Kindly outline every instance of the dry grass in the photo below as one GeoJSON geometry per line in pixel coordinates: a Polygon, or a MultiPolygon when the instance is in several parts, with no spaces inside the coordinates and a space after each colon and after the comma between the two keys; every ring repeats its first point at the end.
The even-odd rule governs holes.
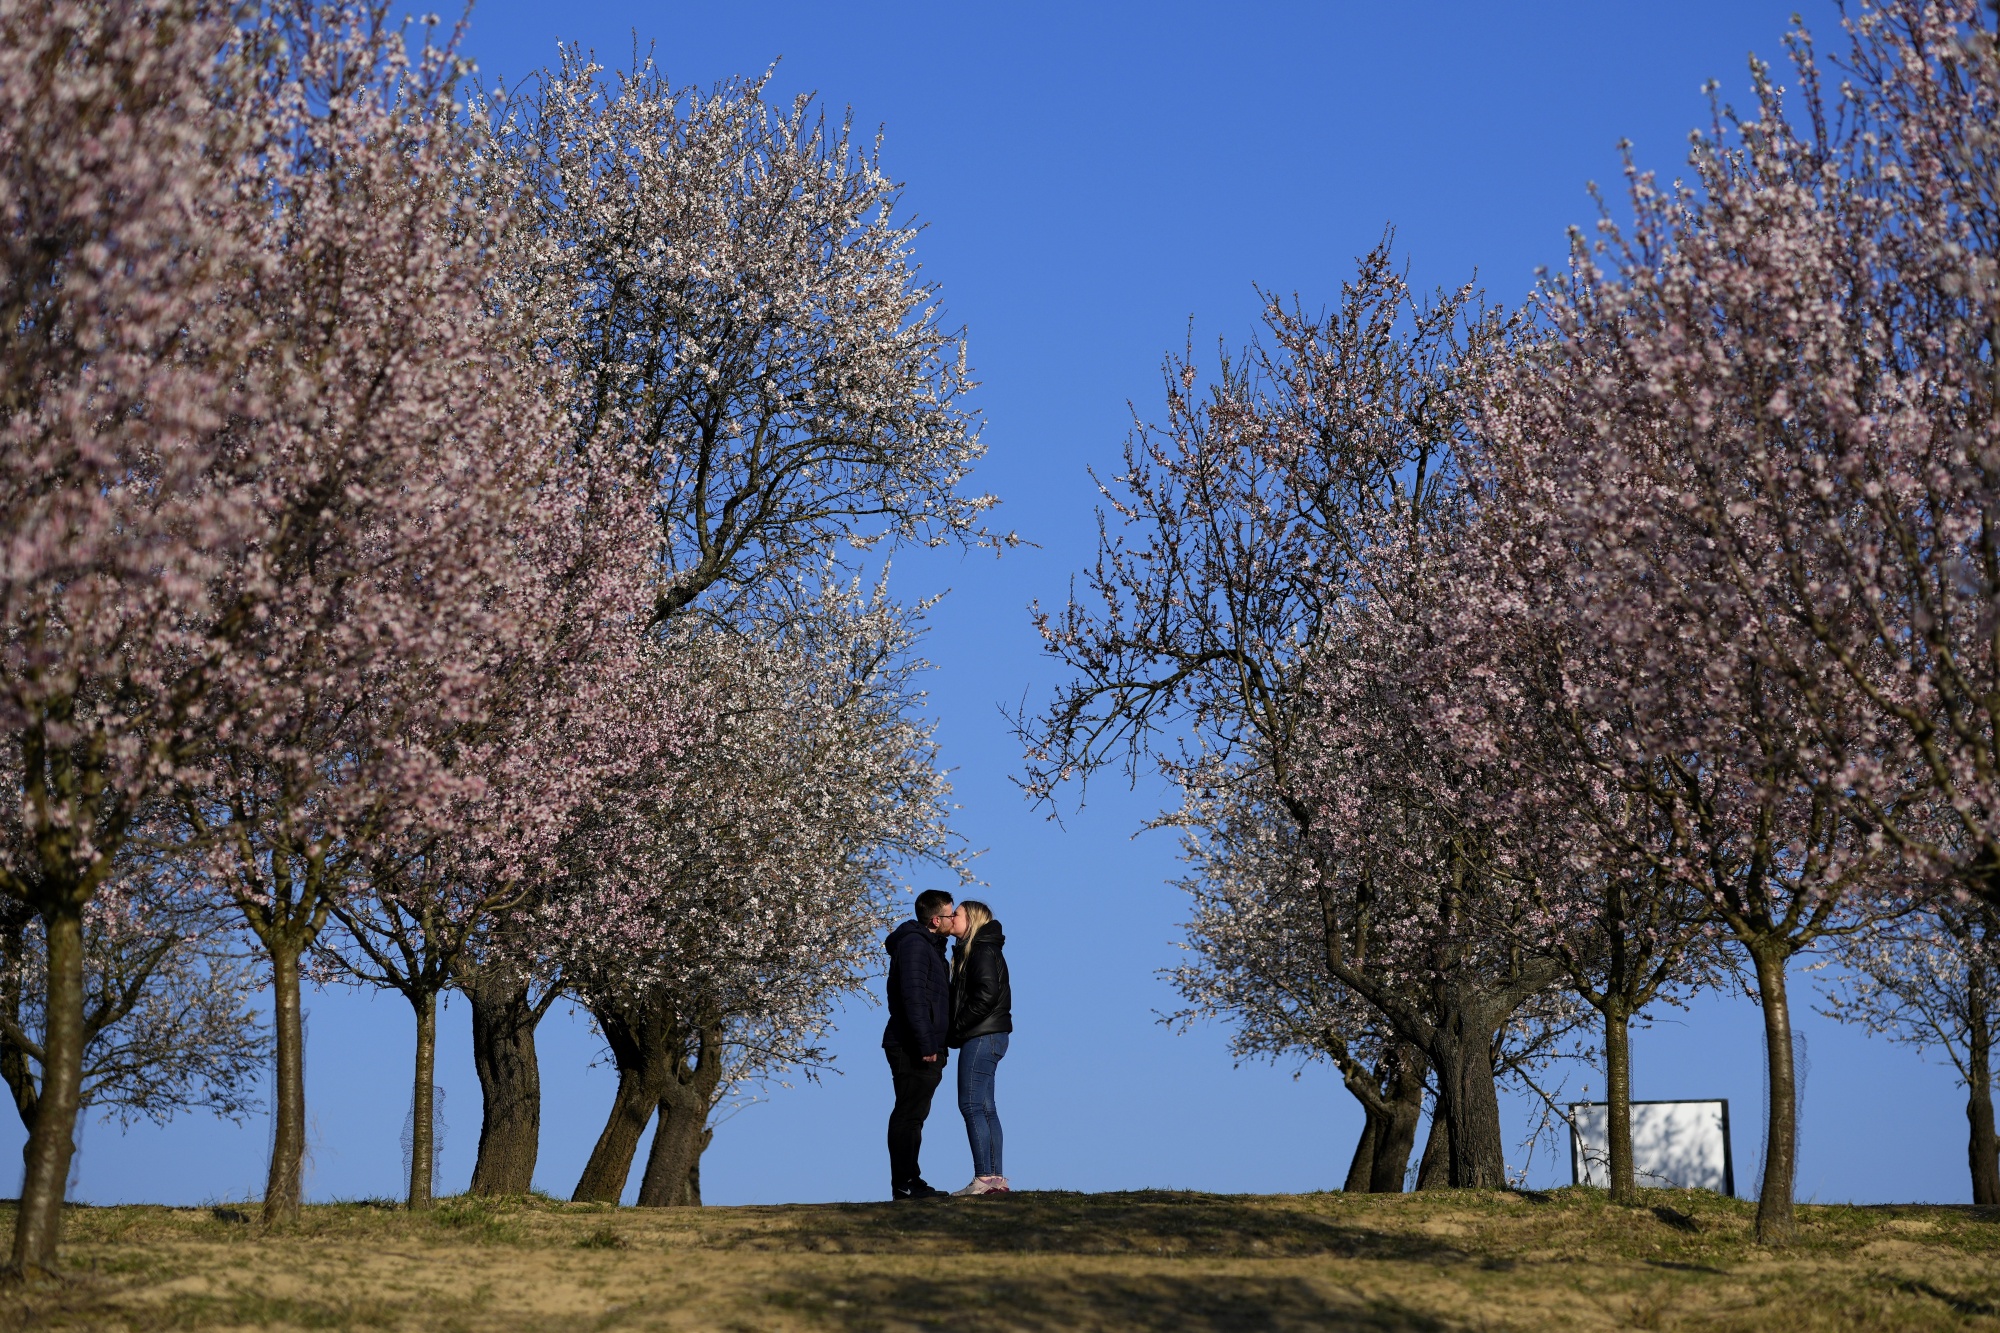
{"type": "Polygon", "coordinates": [[[1614,1209],[1597,1193],[1237,1197],[1160,1193],[1089,1195],[1042,1193],[950,1202],[642,1211],[536,1200],[448,1201],[427,1217],[372,1203],[316,1206],[288,1233],[264,1234],[239,1210],[148,1207],[76,1208],[67,1221],[67,1282],[0,1293],[0,1329],[390,1329],[436,1331],[615,1329],[764,1330],[1327,1330],[1752,1329],[1804,1333],[1820,1330],[2000,1328],[2000,1210],[1921,1206],[1805,1208],[1802,1243],[1774,1252],[1751,1241],[1749,1206],[1710,1195],[1656,1194],[1641,1209],[1614,1209]]]}

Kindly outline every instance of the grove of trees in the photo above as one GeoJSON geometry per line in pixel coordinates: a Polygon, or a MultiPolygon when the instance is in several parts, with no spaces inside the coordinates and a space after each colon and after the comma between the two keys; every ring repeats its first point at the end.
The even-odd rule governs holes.
{"type": "Polygon", "coordinates": [[[1264,335],[1205,378],[1188,356],[1168,360],[1164,417],[1137,425],[1105,497],[1100,556],[1066,604],[1036,621],[1069,678],[1041,713],[1020,716],[1030,794],[1045,801],[1104,767],[1158,768],[1179,790],[1194,915],[1176,982],[1192,1016],[1228,1018],[1240,1053],[1332,1060],[1365,1112],[1349,1188],[1401,1189],[1425,1097],[1450,1186],[1505,1185],[1496,1077],[1531,1070],[1537,1043],[1589,1010],[1606,1060],[1613,1197],[1633,1198],[1629,1025],[1647,1006],[1714,986],[1742,986],[1762,1010],[1769,1092],[1758,1237],[1790,1239],[1797,1138],[1790,965],[1815,949],[1847,964],[1828,1012],[1949,1052],[1967,1081],[1974,1198],[1995,1198],[1991,913],[2000,903],[2000,67],[1991,17],[1968,0],[1876,0],[1848,14],[1845,51],[1824,61],[1803,27],[1790,38],[1790,87],[1757,62],[1749,111],[1718,110],[1674,183],[1630,166],[1625,197],[1516,314],[1487,309],[1473,290],[1414,292],[1384,240],[1323,315],[1267,296],[1264,335]]]}
{"type": "MultiPolygon", "coordinates": [[[[244,1114],[263,1072],[274,1126],[263,1222],[297,1218],[306,1145],[304,987],[331,981],[395,991],[411,1006],[409,1207],[431,1205],[436,1034],[442,997],[465,998],[483,1107],[473,1194],[526,1193],[541,1134],[537,1025],[563,999],[587,1009],[617,1068],[617,1091],[574,1196],[621,1198],[650,1123],[641,1205],[695,1205],[716,1111],[747,1085],[820,1064],[833,1005],[868,982],[907,874],[967,875],[919,682],[925,609],[890,594],[886,559],[909,546],[1007,547],[968,478],[982,451],[962,335],[945,326],[876,153],[806,99],[773,106],[761,80],[676,88],[645,58],[612,72],[575,48],[519,89],[477,87],[452,35],[369,0],[0,0],[0,994],[0,1071],[28,1133],[11,1272],[52,1271],[80,1115],[244,1114]]],[[[1420,1186],[1506,1186],[1499,1092],[1588,1028],[1606,1060],[1613,1198],[1633,1200],[1630,1027],[1654,1004],[1740,986],[1761,1009],[1770,1087],[1758,1236],[1790,1239],[1797,1138],[1790,979],[1807,951],[1843,963],[1827,1012],[1950,1055],[1966,1082],[1974,1199],[2000,1203],[1992,1085],[2000,963],[2000,48],[1972,0],[1880,0],[1853,13],[1837,60],[1794,33],[1789,87],[1759,64],[1750,111],[1718,109],[1679,182],[1630,169],[1626,196],[1520,312],[1490,308],[1474,287],[1419,293],[1385,237],[1323,314],[1267,295],[1264,335],[1205,378],[1189,354],[1168,360],[1164,418],[1136,428],[1105,497],[1099,560],[1037,627],[1069,678],[1043,711],[1019,717],[1029,795],[1046,803],[1103,767],[1158,768],[1178,789],[1191,904],[1181,1017],[1231,1021],[1238,1054],[1329,1059],[1364,1111],[1347,1188],[1402,1190],[1428,1105],[1420,1186]]]]}
{"type": "Polygon", "coordinates": [[[571,52],[524,97],[474,87],[452,36],[363,0],[5,0],[0,5],[0,615],[0,766],[11,794],[0,827],[0,1067],[29,1133],[12,1271],[53,1268],[76,1122],[87,1105],[160,1118],[194,1105],[240,1115],[268,1059],[274,1132],[263,1220],[297,1216],[306,1124],[301,986],[331,980],[395,990],[412,1006],[410,1207],[431,1203],[435,1027],[445,991],[468,997],[485,1112],[474,1192],[526,1191],[540,1123],[534,1026],[559,995],[587,1005],[619,1064],[619,1094],[577,1196],[617,1198],[644,1125],[659,1117],[642,1202],[695,1203],[712,1112],[746,1083],[818,1064],[831,1005],[867,978],[882,927],[912,866],[961,874],[944,779],[914,681],[924,610],[887,593],[882,555],[902,543],[994,545],[966,476],[981,452],[960,337],[942,326],[876,160],[805,102],[772,108],[755,82],[675,89],[645,63],[614,77],[571,52]]]}

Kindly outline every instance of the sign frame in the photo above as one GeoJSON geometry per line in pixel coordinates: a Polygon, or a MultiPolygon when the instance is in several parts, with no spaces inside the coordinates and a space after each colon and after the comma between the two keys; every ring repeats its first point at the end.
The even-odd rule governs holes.
{"type": "MultiPolygon", "coordinates": [[[[1723,1193],[1732,1198],[1737,1197],[1734,1176],[1733,1145],[1728,1098],[1677,1098],[1673,1099],[1634,1099],[1628,1104],[1632,1107],[1668,1105],[1672,1106],[1719,1105],[1723,1152],[1723,1193]]],[[[1581,1185],[1587,1182],[1587,1168],[1585,1164],[1585,1145],[1576,1125],[1576,1113],[1583,1108],[1608,1108],[1608,1103],[1599,1101],[1569,1103],[1567,1119],[1570,1133],[1572,1185],[1581,1185]]]]}

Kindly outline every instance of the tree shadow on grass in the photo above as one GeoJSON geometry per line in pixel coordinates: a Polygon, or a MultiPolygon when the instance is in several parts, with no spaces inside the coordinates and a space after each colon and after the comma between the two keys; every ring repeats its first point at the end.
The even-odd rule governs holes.
{"type": "Polygon", "coordinates": [[[1080,1195],[1070,1193],[1040,1192],[974,1199],[818,1207],[789,1224],[741,1234],[732,1243],[747,1248],[845,1253],[1020,1253],[1257,1258],[1327,1257],[1460,1263],[1471,1256],[1424,1234],[1376,1228],[1302,1208],[1274,1208],[1266,1201],[1161,1192],[1080,1195]]]}
{"type": "Polygon", "coordinates": [[[967,1276],[919,1284],[881,1274],[767,1291],[766,1302],[838,1333],[901,1333],[905,1330],[991,1328],[1020,1333],[1280,1333],[1334,1333],[1444,1333],[1460,1327],[1393,1303],[1327,1295],[1301,1279],[1221,1274],[1191,1276],[1049,1271],[1021,1277],[967,1276]]]}
{"type": "Polygon", "coordinates": [[[1945,1304],[1959,1314],[1970,1316],[2000,1316],[2000,1303],[1947,1292],[1927,1282],[1915,1280],[1904,1280],[1894,1284],[1897,1289],[1911,1294],[1925,1296],[1945,1304]]]}

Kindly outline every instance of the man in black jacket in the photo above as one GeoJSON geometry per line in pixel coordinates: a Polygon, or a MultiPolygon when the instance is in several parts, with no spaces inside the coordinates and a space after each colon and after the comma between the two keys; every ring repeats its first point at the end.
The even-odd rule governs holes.
{"type": "Polygon", "coordinates": [[[890,959],[887,988],[889,1016],[882,1042],[894,1081],[895,1103],[887,1126],[893,1197],[899,1200],[945,1196],[922,1179],[919,1164],[922,1130],[948,1058],[950,1018],[950,976],[945,954],[946,940],[956,934],[958,918],[952,894],[931,889],[917,896],[914,919],[903,923],[884,940],[890,959]]]}

